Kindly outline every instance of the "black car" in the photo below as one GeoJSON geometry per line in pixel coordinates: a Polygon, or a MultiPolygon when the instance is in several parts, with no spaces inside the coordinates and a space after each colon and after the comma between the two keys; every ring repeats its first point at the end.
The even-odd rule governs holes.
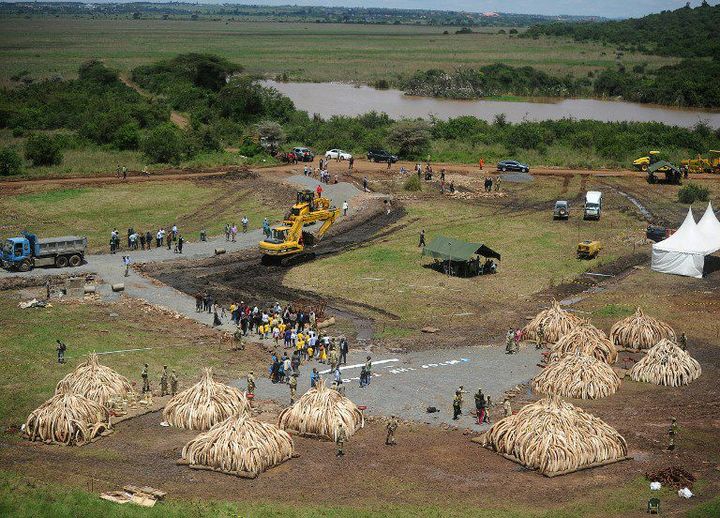
{"type": "Polygon", "coordinates": [[[514,171],[526,173],[530,171],[528,165],[520,163],[516,161],[512,160],[505,160],[497,163],[497,170],[502,172],[509,171],[514,171]]]}
{"type": "Polygon", "coordinates": [[[370,149],[367,154],[367,160],[374,162],[382,162],[387,163],[389,160],[392,164],[398,161],[398,157],[384,150],[378,149],[370,149]]]}

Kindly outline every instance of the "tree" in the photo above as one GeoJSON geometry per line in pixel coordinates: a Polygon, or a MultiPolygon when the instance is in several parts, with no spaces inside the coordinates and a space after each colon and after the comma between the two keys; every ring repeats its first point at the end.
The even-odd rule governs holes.
{"type": "Polygon", "coordinates": [[[405,157],[410,158],[422,155],[429,147],[431,140],[430,124],[423,120],[401,120],[394,125],[390,130],[388,137],[388,141],[398,149],[398,155],[405,157]]]}
{"type": "Polygon", "coordinates": [[[56,165],[62,163],[63,155],[61,146],[58,140],[45,134],[34,134],[29,137],[25,144],[25,157],[30,160],[34,166],[51,165],[56,165]]]}
{"type": "Polygon", "coordinates": [[[268,150],[273,155],[284,142],[286,138],[285,132],[279,123],[267,120],[258,123],[256,129],[262,146],[268,150]]]}
{"type": "Polygon", "coordinates": [[[158,163],[179,163],[183,155],[184,145],[184,137],[181,130],[171,123],[166,123],[156,127],[148,132],[142,143],[142,151],[152,161],[158,163]]]}
{"type": "Polygon", "coordinates": [[[19,174],[22,172],[23,164],[22,158],[14,147],[5,147],[0,150],[0,176],[7,176],[19,174]]]}

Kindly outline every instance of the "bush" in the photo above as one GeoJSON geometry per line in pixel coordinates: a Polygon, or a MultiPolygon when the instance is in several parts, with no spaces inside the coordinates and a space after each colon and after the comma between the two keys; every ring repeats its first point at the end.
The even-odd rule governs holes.
{"type": "Polygon", "coordinates": [[[688,183],[679,190],[678,197],[679,202],[685,204],[691,204],[696,201],[707,202],[709,199],[709,188],[693,183],[688,183]]]}
{"type": "Polygon", "coordinates": [[[420,178],[416,174],[412,174],[404,183],[404,190],[409,191],[422,191],[422,184],[420,178]]]}
{"type": "Polygon", "coordinates": [[[57,165],[61,163],[63,158],[63,154],[59,140],[44,134],[34,134],[29,137],[25,144],[25,157],[30,160],[34,166],[42,166],[57,165]]]}
{"type": "Polygon", "coordinates": [[[171,163],[175,164],[179,163],[183,156],[183,151],[185,147],[184,136],[181,130],[171,123],[167,123],[158,126],[148,132],[142,143],[142,151],[149,159],[156,163],[171,163]]]}
{"type": "Polygon", "coordinates": [[[7,176],[19,174],[22,172],[23,164],[23,160],[15,148],[11,147],[5,147],[0,150],[0,176],[7,176]]]}
{"type": "Polygon", "coordinates": [[[388,136],[388,141],[398,149],[398,154],[403,157],[410,158],[416,157],[425,153],[429,147],[431,140],[430,126],[426,121],[420,120],[403,120],[396,123],[391,129],[388,136]]]}
{"type": "Polygon", "coordinates": [[[131,122],[125,124],[119,128],[118,128],[113,137],[112,143],[115,148],[122,150],[133,150],[138,148],[140,139],[139,129],[136,122],[131,122]]]}

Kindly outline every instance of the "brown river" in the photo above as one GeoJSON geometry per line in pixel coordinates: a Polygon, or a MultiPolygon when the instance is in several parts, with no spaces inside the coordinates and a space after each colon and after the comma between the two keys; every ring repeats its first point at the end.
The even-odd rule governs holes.
{"type": "Polygon", "coordinates": [[[264,85],[273,87],[292,99],[297,108],[326,118],[336,115],[354,116],[373,111],[386,113],[393,118],[435,117],[445,119],[466,115],[472,115],[491,122],[497,114],[504,113],[508,121],[515,122],[526,120],[554,120],[566,118],[612,121],[658,122],[689,128],[702,121],[714,128],[720,128],[720,112],[712,112],[624,102],[589,99],[554,99],[541,102],[527,102],[480,100],[456,100],[436,98],[405,96],[400,90],[379,90],[366,86],[356,86],[343,83],[315,83],[263,81],[264,85]]]}

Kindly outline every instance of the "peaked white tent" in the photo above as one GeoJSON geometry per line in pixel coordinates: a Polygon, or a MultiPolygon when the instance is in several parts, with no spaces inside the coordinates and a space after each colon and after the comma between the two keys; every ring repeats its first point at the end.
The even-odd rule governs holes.
{"type": "Polygon", "coordinates": [[[673,235],[653,245],[651,266],[654,271],[701,278],[703,274],[705,256],[711,254],[720,249],[720,224],[709,205],[701,221],[702,225],[695,222],[691,207],[683,223],[673,235]]]}

